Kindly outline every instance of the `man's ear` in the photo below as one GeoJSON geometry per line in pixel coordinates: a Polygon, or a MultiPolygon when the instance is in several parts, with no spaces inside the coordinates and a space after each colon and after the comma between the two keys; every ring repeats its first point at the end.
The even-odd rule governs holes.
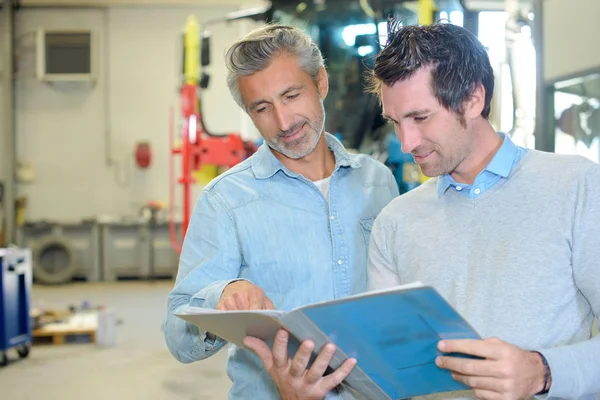
{"type": "Polygon", "coordinates": [[[472,119],[476,118],[480,116],[485,106],[485,89],[482,84],[478,84],[475,88],[468,99],[464,103],[464,117],[467,119],[472,119]]]}
{"type": "Polygon", "coordinates": [[[318,74],[316,82],[319,95],[322,100],[325,98],[328,92],[328,78],[327,73],[324,67],[322,66],[321,66],[318,74]]]}

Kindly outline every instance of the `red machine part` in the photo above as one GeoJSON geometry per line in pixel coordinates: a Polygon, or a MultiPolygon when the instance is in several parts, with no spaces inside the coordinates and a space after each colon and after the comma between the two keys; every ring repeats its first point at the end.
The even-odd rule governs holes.
{"type": "Polygon", "coordinates": [[[204,164],[208,164],[226,166],[234,166],[245,158],[245,154],[243,142],[240,136],[236,134],[228,134],[221,136],[213,136],[203,137],[194,148],[194,152],[192,156],[193,169],[198,170],[204,164]]]}
{"type": "Polygon", "coordinates": [[[195,182],[191,172],[199,169],[206,164],[231,167],[237,164],[255,152],[257,148],[253,143],[244,142],[238,134],[216,135],[210,135],[203,129],[201,115],[198,108],[197,88],[191,84],[185,84],[181,91],[181,116],[184,122],[180,133],[181,145],[177,146],[175,142],[174,125],[174,114],[172,109],[170,115],[170,210],[170,233],[172,245],[176,251],[180,252],[182,240],[177,239],[175,230],[174,213],[174,157],[179,154],[181,161],[181,175],[176,181],[183,185],[183,204],[182,237],[185,237],[191,216],[192,206],[191,187],[195,182]]]}

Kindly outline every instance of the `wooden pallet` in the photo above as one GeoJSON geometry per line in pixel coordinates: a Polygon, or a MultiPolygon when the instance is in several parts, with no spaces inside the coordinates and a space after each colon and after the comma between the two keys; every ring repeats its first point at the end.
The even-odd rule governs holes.
{"type": "Polygon", "coordinates": [[[41,328],[34,330],[32,333],[33,338],[50,338],[53,345],[68,343],[70,339],[83,336],[87,336],[90,343],[94,343],[96,339],[97,319],[97,313],[86,313],[84,314],[75,314],[68,320],[64,322],[47,324],[41,328]]]}

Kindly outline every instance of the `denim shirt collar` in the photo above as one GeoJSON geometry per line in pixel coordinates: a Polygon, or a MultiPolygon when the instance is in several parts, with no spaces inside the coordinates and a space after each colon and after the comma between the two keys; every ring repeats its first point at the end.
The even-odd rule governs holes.
{"type": "MultiPolygon", "coordinates": [[[[272,150],[265,142],[259,148],[251,160],[252,169],[254,174],[257,179],[267,179],[271,177],[280,170],[290,177],[298,177],[299,175],[289,170],[274,156],[272,150]]],[[[339,140],[329,133],[325,133],[328,147],[334,154],[336,162],[335,170],[342,167],[359,168],[361,165],[356,156],[351,154],[347,151],[339,140]]]]}

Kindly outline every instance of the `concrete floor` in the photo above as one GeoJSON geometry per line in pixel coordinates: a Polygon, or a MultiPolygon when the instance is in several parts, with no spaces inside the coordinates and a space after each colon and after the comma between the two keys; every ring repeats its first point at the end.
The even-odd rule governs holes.
{"type": "Polygon", "coordinates": [[[9,351],[10,364],[0,370],[0,399],[5,400],[27,400],[31,399],[58,400],[80,400],[133,399],[156,400],[170,399],[205,400],[226,399],[230,382],[225,372],[226,348],[210,359],[187,365],[178,363],[167,350],[161,329],[166,307],[166,297],[172,286],[172,281],[151,282],[79,283],[56,287],[34,286],[32,293],[32,306],[47,308],[51,307],[62,308],[88,300],[94,305],[103,304],[113,309],[122,323],[117,329],[117,345],[112,348],[100,348],[92,344],[34,345],[28,358],[19,360],[15,351],[9,351]]]}

